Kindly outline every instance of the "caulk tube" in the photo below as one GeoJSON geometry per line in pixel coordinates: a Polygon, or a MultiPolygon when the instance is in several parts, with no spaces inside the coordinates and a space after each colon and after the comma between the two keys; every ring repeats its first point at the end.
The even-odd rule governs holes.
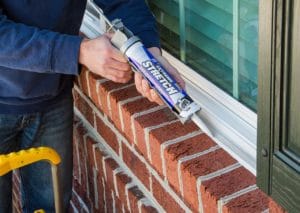
{"type": "Polygon", "coordinates": [[[133,36],[124,43],[120,49],[127,57],[129,61],[135,69],[141,73],[149,82],[151,87],[158,91],[159,94],[166,104],[178,115],[180,119],[184,122],[190,118],[194,114],[201,109],[199,105],[194,102],[187,94],[184,89],[181,88],[175,80],[168,72],[145,47],[141,42],[139,38],[135,36],[133,36]]]}

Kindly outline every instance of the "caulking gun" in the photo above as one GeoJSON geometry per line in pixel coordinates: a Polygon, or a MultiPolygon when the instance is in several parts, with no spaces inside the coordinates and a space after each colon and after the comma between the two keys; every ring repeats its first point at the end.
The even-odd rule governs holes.
{"type": "Polygon", "coordinates": [[[183,123],[188,120],[191,119],[206,133],[212,137],[212,134],[205,124],[196,113],[201,110],[200,106],[189,97],[185,90],[179,86],[179,85],[163,66],[159,62],[146,48],[138,37],[134,35],[130,30],[125,27],[120,19],[116,19],[111,22],[107,19],[100,8],[91,1],[90,0],[90,5],[99,13],[100,19],[104,19],[106,25],[106,29],[105,31],[113,34],[111,40],[112,44],[124,54],[134,70],[142,74],[144,78],[148,81],[151,87],[157,91],[161,98],[166,104],[179,118],[183,123]]]}

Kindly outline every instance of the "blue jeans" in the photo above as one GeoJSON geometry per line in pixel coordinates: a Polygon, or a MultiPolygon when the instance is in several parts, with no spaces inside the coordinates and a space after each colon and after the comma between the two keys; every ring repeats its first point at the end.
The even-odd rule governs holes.
{"type": "MultiPolygon", "coordinates": [[[[73,102],[72,98],[67,98],[59,102],[46,112],[18,115],[0,114],[0,154],[4,154],[23,149],[27,149],[33,147],[45,146],[54,148],[59,154],[63,161],[59,164],[60,180],[60,189],[62,193],[64,212],[67,212],[72,191],[72,148],[73,114],[73,102]]],[[[22,204],[23,212],[32,212],[38,209],[43,209],[47,212],[55,212],[52,185],[52,177],[49,163],[40,161],[20,169],[22,197],[22,204]]],[[[7,213],[12,212],[12,173],[10,173],[0,178],[0,213],[7,213]]]]}

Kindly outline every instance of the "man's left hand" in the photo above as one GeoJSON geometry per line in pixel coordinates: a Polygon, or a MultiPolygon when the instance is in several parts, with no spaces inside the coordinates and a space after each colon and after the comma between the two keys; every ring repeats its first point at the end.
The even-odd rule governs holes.
{"type": "MultiPolygon", "coordinates": [[[[160,97],[155,90],[150,87],[149,84],[146,79],[145,80],[141,74],[136,72],[135,75],[135,81],[136,87],[139,93],[140,93],[145,97],[149,99],[150,101],[155,102],[160,105],[163,105],[164,103],[160,97]]],[[[183,89],[185,87],[185,83],[182,78],[181,78],[179,73],[161,54],[161,53],[160,49],[156,47],[153,47],[148,49],[153,55],[172,76],[183,89]]]]}

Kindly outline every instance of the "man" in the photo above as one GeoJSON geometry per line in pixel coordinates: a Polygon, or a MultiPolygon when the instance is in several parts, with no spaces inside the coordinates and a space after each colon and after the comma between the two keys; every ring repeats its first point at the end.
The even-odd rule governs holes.
{"type": "MultiPolygon", "coordinates": [[[[54,148],[62,157],[61,170],[61,187],[63,194],[63,210],[67,211],[71,195],[72,181],[72,135],[73,103],[71,92],[73,77],[80,72],[78,64],[85,65],[94,73],[116,82],[124,83],[129,81],[133,75],[129,65],[123,55],[111,45],[109,36],[105,35],[92,40],[84,39],[78,35],[86,3],[86,0],[48,0],[42,1],[26,0],[0,0],[0,155],[31,147],[46,146],[54,148]]],[[[154,19],[143,0],[100,0],[95,1],[104,11],[110,19],[121,18],[125,25],[141,38],[146,46],[166,67],[182,83],[175,70],[160,54],[159,42],[154,19]]],[[[44,161],[22,168],[20,172],[22,187],[22,200],[24,212],[31,212],[41,208],[48,212],[54,212],[54,205],[52,187],[49,167],[44,161]]],[[[0,212],[11,212],[12,187],[11,174],[0,178],[0,212]]],[[[135,74],[135,79],[137,90],[151,101],[162,103],[157,94],[151,89],[146,81],[139,74],[135,74]]]]}

